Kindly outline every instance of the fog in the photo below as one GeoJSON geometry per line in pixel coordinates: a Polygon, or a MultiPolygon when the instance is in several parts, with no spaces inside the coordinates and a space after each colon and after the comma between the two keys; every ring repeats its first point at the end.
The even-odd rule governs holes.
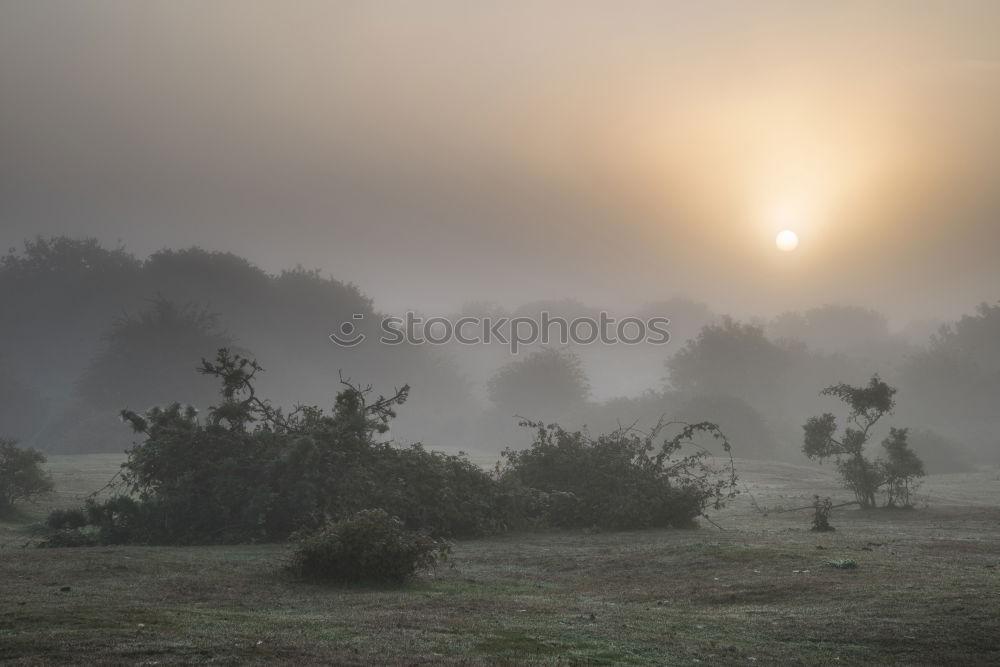
{"type": "Polygon", "coordinates": [[[116,410],[178,400],[208,406],[214,392],[192,369],[220,343],[234,344],[263,364],[262,388],[278,404],[331,402],[340,372],[383,392],[408,382],[414,389],[392,436],[491,456],[520,437],[514,414],[598,428],[661,414],[718,420],[748,442],[745,456],[798,459],[803,421],[827,408],[818,391],[837,381],[862,382],[876,372],[900,387],[898,417],[961,465],[997,460],[998,345],[996,304],[1000,148],[1000,7],[994,2],[926,2],[765,2],[532,4],[311,2],[6,2],[0,5],[0,246],[13,248],[0,274],[3,297],[3,359],[11,434],[48,451],[120,451],[129,441],[116,410]],[[337,348],[327,336],[359,312],[374,339],[380,317],[410,312],[455,319],[463,314],[667,317],[671,322],[667,345],[557,345],[556,376],[577,362],[583,376],[561,402],[544,389],[552,374],[538,376],[539,397],[519,403],[490,381],[541,346],[513,355],[503,345],[381,346],[371,339],[357,349],[337,348]],[[735,340],[736,356],[691,344],[707,324],[735,340]],[[788,226],[801,238],[793,253],[775,250],[774,235],[788,226]],[[96,245],[27,246],[38,238],[96,239],[96,245]],[[191,382],[161,373],[165,358],[191,372],[191,382]],[[169,319],[194,338],[150,334],[169,319]],[[217,316],[210,326],[193,314],[202,309],[217,316]]]}
{"type": "Polygon", "coordinates": [[[913,318],[953,317],[994,296],[998,162],[996,117],[1000,111],[1000,48],[995,39],[1000,9],[990,1],[950,4],[928,1],[807,5],[791,2],[638,3],[627,11],[587,2],[537,8],[521,2],[490,8],[459,2],[379,4],[351,2],[4,3],[0,11],[1,240],[7,248],[34,234],[67,233],[123,242],[139,254],[191,244],[242,254],[271,272],[300,263],[360,285],[384,308],[457,309],[464,301],[487,298],[509,304],[562,296],[631,306],[675,294],[693,294],[740,316],[828,302],[846,302],[882,308],[901,326],[913,318]],[[793,262],[769,252],[774,232],[768,211],[788,199],[802,204],[801,247],[793,262]]]}

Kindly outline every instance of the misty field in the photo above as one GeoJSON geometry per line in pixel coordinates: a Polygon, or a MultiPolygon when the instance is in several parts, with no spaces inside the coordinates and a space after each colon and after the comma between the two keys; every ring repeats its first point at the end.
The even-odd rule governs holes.
{"type": "Polygon", "coordinates": [[[835,510],[835,533],[811,534],[809,510],[778,511],[807,505],[815,492],[848,499],[829,471],[746,460],[738,463],[748,491],[713,518],[723,530],[704,522],[700,529],[627,532],[559,531],[456,542],[450,562],[401,589],[304,584],[283,571],[288,546],[31,548],[32,526],[52,507],[64,507],[104,485],[122,459],[114,455],[51,457],[56,493],[0,527],[0,660],[10,663],[94,662],[140,664],[281,662],[307,664],[527,663],[646,664],[997,664],[1000,660],[1000,533],[1000,470],[929,477],[919,492],[917,510],[835,510]],[[826,563],[853,560],[857,568],[840,569],[826,563]]]}

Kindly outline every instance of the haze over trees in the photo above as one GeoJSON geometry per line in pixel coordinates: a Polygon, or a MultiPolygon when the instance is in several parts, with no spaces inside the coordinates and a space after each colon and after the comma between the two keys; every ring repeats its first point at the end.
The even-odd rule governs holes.
{"type": "Polygon", "coordinates": [[[900,372],[899,385],[909,398],[901,411],[909,422],[965,442],[977,452],[988,455],[990,461],[1000,460],[997,423],[1000,403],[1000,304],[982,304],[978,306],[975,313],[963,316],[957,322],[945,325],[921,348],[914,353],[900,372]]]}
{"type": "MultiPolygon", "coordinates": [[[[48,451],[121,451],[129,442],[116,418],[121,405],[114,397],[127,395],[126,403],[142,410],[159,401],[183,377],[232,332],[239,332],[236,342],[241,348],[284,361],[264,382],[268,391],[287,396],[290,403],[331,399],[329,379],[341,373],[362,378],[383,390],[418,375],[424,392],[411,416],[409,431],[428,433],[442,425],[440,432],[458,442],[455,425],[472,404],[461,374],[434,350],[415,346],[381,346],[376,343],[381,316],[358,288],[298,267],[272,276],[236,255],[198,249],[162,250],[141,261],[122,248],[106,249],[92,239],[34,239],[0,259],[0,312],[4,312],[4,343],[18,354],[6,356],[6,368],[0,367],[0,387],[25,387],[11,392],[32,404],[11,417],[13,433],[48,451]],[[359,326],[372,342],[351,351],[336,347],[326,336],[357,313],[364,317],[359,326]],[[106,438],[113,427],[120,436],[106,438]],[[80,428],[80,439],[68,436],[80,428]],[[167,370],[170,359],[179,367],[167,370]]],[[[194,400],[206,394],[198,390],[185,394],[194,400]]],[[[189,388],[197,379],[183,381],[189,388]]]]}
{"type": "Polygon", "coordinates": [[[888,320],[884,314],[872,309],[855,306],[828,304],[800,312],[790,311],[781,314],[768,323],[768,332],[775,339],[788,338],[800,340],[811,347],[827,351],[862,351],[890,339],[888,320]]]}
{"type": "Polygon", "coordinates": [[[179,305],[160,296],[150,301],[145,310],[121,317],[103,338],[100,350],[77,382],[71,406],[46,435],[51,445],[63,452],[111,451],[125,447],[129,441],[126,434],[122,432],[120,420],[108,418],[125,406],[140,409],[171,403],[176,396],[186,396],[191,405],[203,409],[209,406],[216,393],[212,383],[192,373],[203,357],[210,356],[220,347],[232,347],[234,338],[219,329],[217,314],[188,305],[179,305]]]}
{"type": "MultiPolygon", "coordinates": [[[[860,383],[877,371],[906,395],[898,414],[911,428],[908,442],[932,471],[961,469],[978,461],[1000,461],[996,438],[1000,392],[1000,306],[987,304],[942,329],[921,346],[889,329],[884,314],[864,307],[827,305],[750,322],[719,315],[700,302],[674,297],[613,316],[670,317],[671,341],[665,345],[531,345],[514,358],[504,345],[383,345],[379,343],[381,313],[359,287],[300,267],[271,275],[239,256],[195,248],[161,250],[142,260],[121,247],[108,248],[92,239],[36,238],[0,258],[0,308],[4,314],[4,350],[0,360],[0,412],[4,433],[46,451],[122,451],[132,440],[116,415],[123,404],[139,411],[181,395],[204,409],[212,389],[188,371],[219,346],[233,347],[275,362],[260,382],[262,390],[291,404],[321,404],[332,399],[330,378],[362,378],[382,393],[403,381],[419,388],[393,425],[393,436],[402,441],[425,441],[451,451],[468,450],[484,462],[524,437],[514,416],[563,420],[564,427],[609,432],[620,423],[651,423],[663,415],[689,421],[712,420],[737,437],[739,457],[799,459],[802,417],[823,410],[817,390],[835,380],[860,383]],[[326,337],[348,320],[369,338],[356,348],[340,348],[326,337]]],[[[602,308],[571,299],[552,299],[509,308],[485,302],[466,305],[460,314],[499,317],[551,315],[568,319],[597,316],[602,308]]]]}
{"type": "Polygon", "coordinates": [[[553,348],[541,348],[522,358],[511,361],[502,367],[488,382],[488,391],[490,399],[497,410],[506,415],[528,417],[548,416],[553,421],[569,416],[578,417],[590,394],[590,387],[579,357],[570,351],[553,348]]]}
{"type": "Polygon", "coordinates": [[[49,408],[48,401],[37,391],[19,378],[1,356],[0,359],[0,424],[3,424],[4,432],[9,436],[24,440],[31,439],[45,421],[49,408]]]}

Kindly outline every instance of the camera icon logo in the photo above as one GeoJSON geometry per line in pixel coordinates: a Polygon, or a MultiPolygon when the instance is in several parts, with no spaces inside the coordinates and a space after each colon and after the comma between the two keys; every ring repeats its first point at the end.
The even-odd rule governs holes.
{"type": "MultiPolygon", "coordinates": [[[[360,344],[368,337],[365,334],[357,331],[357,328],[352,321],[345,321],[340,326],[338,332],[331,333],[329,337],[331,341],[340,346],[350,348],[360,344]]],[[[352,315],[352,320],[364,320],[364,314],[360,313],[356,313],[352,315]]]]}

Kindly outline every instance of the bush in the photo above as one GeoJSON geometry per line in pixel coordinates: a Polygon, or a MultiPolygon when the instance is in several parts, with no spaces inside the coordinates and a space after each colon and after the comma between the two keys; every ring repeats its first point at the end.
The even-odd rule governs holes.
{"type": "Polygon", "coordinates": [[[725,470],[715,470],[707,461],[708,453],[702,449],[686,454],[682,451],[697,434],[707,434],[721,442],[724,456],[730,453],[730,445],[716,425],[707,422],[683,425],[680,434],[657,443],[660,431],[667,425],[660,422],[649,434],[623,428],[594,439],[582,432],[569,432],[556,425],[525,422],[524,426],[535,429],[536,437],[531,447],[521,451],[506,450],[500,470],[501,479],[509,484],[538,492],[527,509],[540,515],[541,523],[558,527],[596,527],[608,529],[691,526],[708,506],[721,507],[724,500],[735,496],[736,478],[731,457],[725,470]]]}
{"type": "Polygon", "coordinates": [[[406,530],[402,521],[381,509],[360,511],[341,521],[329,523],[317,531],[297,540],[290,569],[298,575],[309,579],[348,583],[368,582],[375,583],[403,583],[420,571],[435,565],[438,560],[446,558],[449,549],[447,543],[432,538],[422,533],[406,530]]]}
{"type": "Polygon", "coordinates": [[[47,460],[43,454],[33,449],[19,448],[14,440],[0,438],[0,512],[5,512],[11,509],[16,502],[30,499],[50,491],[53,485],[51,479],[41,466],[47,460]]]}
{"type": "Polygon", "coordinates": [[[403,448],[377,440],[387,429],[395,408],[407,399],[406,386],[391,397],[369,400],[367,389],[345,383],[330,414],[316,407],[300,407],[286,415],[254,394],[253,380],[260,368],[255,362],[221,349],[215,362],[203,362],[202,372],[222,380],[222,402],[202,418],[194,409],[177,403],[140,414],[127,411],[122,415],[144,439],[130,450],[121,475],[127,494],[92,506],[90,522],[100,528],[101,539],[112,543],[181,544],[286,540],[293,533],[317,529],[328,519],[340,519],[362,509],[379,508],[400,518],[408,529],[426,530],[433,536],[475,536],[505,531],[512,522],[508,503],[496,481],[465,457],[426,451],[419,445],[403,448]]]}
{"type": "Polygon", "coordinates": [[[829,522],[833,507],[832,500],[828,497],[821,499],[819,495],[814,495],[814,511],[813,522],[811,530],[815,532],[830,532],[836,530],[829,522]]]}
{"type": "Polygon", "coordinates": [[[47,518],[45,523],[47,527],[56,530],[61,530],[82,528],[88,524],[87,514],[81,509],[58,509],[52,511],[47,518]]]}
{"type": "Polygon", "coordinates": [[[624,528],[691,525],[709,504],[719,505],[736,490],[731,456],[727,474],[718,474],[707,465],[704,450],[687,454],[696,435],[717,438],[728,455],[730,446],[715,424],[685,425],[678,436],[655,445],[661,425],[645,436],[627,429],[594,439],[553,426],[527,423],[539,433],[531,450],[505,453],[506,461],[491,475],[464,457],[426,451],[419,445],[403,448],[378,440],[409,393],[405,386],[393,395],[370,400],[368,390],[346,382],[331,411],[301,405],[287,414],[255,395],[253,380],[260,368],[256,362],[222,349],[214,362],[203,361],[202,372],[222,380],[222,402],[201,418],[195,409],[176,403],[140,414],[124,410],[123,417],[144,439],[128,451],[116,497],[87,504],[87,521],[103,544],[191,544],[278,541],[311,531],[329,531],[328,521],[342,519],[362,510],[379,509],[399,521],[405,530],[420,530],[431,538],[481,536],[515,528],[542,526],[624,528]]]}
{"type": "Polygon", "coordinates": [[[374,444],[359,456],[355,468],[342,471],[340,516],[363,509],[380,508],[402,520],[407,529],[424,531],[435,537],[472,537],[499,533],[508,530],[515,521],[512,504],[497,481],[463,455],[450,455],[425,450],[419,444],[403,449],[384,443],[374,444]]]}
{"type": "Polygon", "coordinates": [[[162,504],[156,501],[142,502],[124,495],[117,495],[102,502],[97,502],[92,499],[88,500],[86,506],[88,525],[96,528],[97,538],[101,544],[160,544],[169,543],[174,536],[166,527],[162,510],[162,504]]]}
{"type": "Polygon", "coordinates": [[[42,548],[53,548],[95,546],[103,542],[100,530],[92,526],[93,509],[96,505],[93,500],[88,500],[87,505],[82,509],[59,509],[51,511],[46,520],[44,525],[52,531],[48,535],[38,546],[42,548]]]}

